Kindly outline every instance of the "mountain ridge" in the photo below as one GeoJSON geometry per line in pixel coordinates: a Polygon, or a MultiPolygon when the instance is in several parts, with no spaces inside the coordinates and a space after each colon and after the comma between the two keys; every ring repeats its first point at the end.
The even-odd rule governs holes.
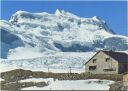
{"type": "MultiPolygon", "coordinates": [[[[95,16],[91,18],[82,18],[71,13],[67,12],[63,10],[56,10],[55,14],[50,14],[45,12],[39,13],[32,13],[25,11],[18,11],[12,15],[12,16],[9,21],[1,20],[0,23],[1,31],[5,31],[8,32],[7,34],[3,32],[0,32],[4,35],[8,35],[13,34],[13,36],[17,36],[22,42],[20,43],[23,45],[18,45],[14,48],[12,48],[10,44],[6,43],[1,46],[6,46],[6,44],[10,46],[6,54],[2,52],[5,57],[3,58],[7,58],[12,55],[18,53],[23,53],[20,51],[25,50],[27,50],[27,48],[29,52],[36,53],[40,55],[45,52],[95,52],[95,51],[104,49],[106,50],[125,51],[127,51],[128,47],[128,37],[120,35],[116,35],[107,25],[105,21],[101,20],[99,17],[95,16]]],[[[8,37],[4,42],[5,41],[9,41],[8,37]]],[[[13,45],[18,44],[19,40],[18,42],[14,43],[15,44],[13,45]]],[[[3,38],[1,40],[2,44],[3,43],[3,38]]]]}

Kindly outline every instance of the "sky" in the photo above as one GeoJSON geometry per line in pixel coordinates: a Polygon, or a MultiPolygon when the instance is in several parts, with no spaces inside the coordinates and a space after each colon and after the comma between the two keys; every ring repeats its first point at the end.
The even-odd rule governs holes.
{"type": "Polygon", "coordinates": [[[21,10],[31,12],[44,12],[53,13],[57,10],[56,9],[64,10],[68,12],[70,12],[78,16],[87,18],[95,16],[97,16],[106,21],[107,24],[109,28],[113,30],[116,33],[122,35],[127,35],[127,2],[125,1],[38,1],[34,0],[36,1],[2,1],[1,4],[1,19],[8,20],[10,19],[11,15],[15,13],[16,11],[21,10]]]}

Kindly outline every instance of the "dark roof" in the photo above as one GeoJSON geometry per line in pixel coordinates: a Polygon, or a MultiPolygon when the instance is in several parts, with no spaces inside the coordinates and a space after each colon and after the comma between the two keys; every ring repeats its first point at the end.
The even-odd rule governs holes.
{"type": "Polygon", "coordinates": [[[99,51],[90,59],[88,59],[90,60],[86,62],[85,65],[99,53],[99,52],[103,52],[111,57],[120,63],[128,63],[128,54],[121,52],[107,51],[99,51]]]}
{"type": "Polygon", "coordinates": [[[121,52],[108,51],[101,51],[103,52],[111,57],[120,63],[128,63],[128,54],[121,52]]]}

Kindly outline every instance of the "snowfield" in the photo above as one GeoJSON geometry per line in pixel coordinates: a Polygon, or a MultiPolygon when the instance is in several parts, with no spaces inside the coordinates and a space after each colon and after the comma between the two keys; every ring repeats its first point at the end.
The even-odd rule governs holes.
{"type": "Polygon", "coordinates": [[[27,79],[18,81],[21,82],[43,82],[43,81],[47,83],[48,82],[53,80],[53,78],[46,78],[48,79],[44,78],[46,79],[42,78],[31,78],[27,79]]]}
{"type": "MultiPolygon", "coordinates": [[[[113,83],[114,83],[114,81],[106,80],[95,79],[81,80],[61,80],[63,81],[58,80],[54,80],[50,78],[49,81],[48,80],[47,78],[47,82],[48,81],[49,85],[44,87],[38,88],[40,87],[32,87],[24,88],[21,90],[109,90],[109,85],[113,83]]],[[[35,79],[31,79],[31,80],[29,78],[29,82],[30,81],[35,81],[35,79]]],[[[39,80],[41,79],[36,79],[36,82],[39,80]]],[[[26,80],[27,81],[28,83],[28,80],[26,80]]]]}
{"type": "Polygon", "coordinates": [[[85,62],[89,60],[95,53],[96,52],[90,52],[86,53],[82,52],[78,53],[80,52],[74,53],[76,52],[65,52],[67,53],[61,52],[52,52],[54,53],[49,52],[51,53],[42,54],[42,57],[27,59],[21,59],[5,60],[1,60],[0,63],[1,66],[0,67],[1,69],[0,70],[1,72],[6,71],[8,71],[14,69],[25,69],[35,71],[41,71],[48,72],[48,67],[50,72],[59,73],[68,73],[69,71],[69,67],[71,67],[71,71],[74,72],[78,73],[83,72],[85,72],[84,66],[85,62]]]}

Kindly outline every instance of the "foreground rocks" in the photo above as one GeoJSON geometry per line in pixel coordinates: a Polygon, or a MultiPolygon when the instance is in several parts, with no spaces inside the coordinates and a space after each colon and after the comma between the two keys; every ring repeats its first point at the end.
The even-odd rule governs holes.
{"type": "Polygon", "coordinates": [[[112,91],[110,90],[115,91],[128,91],[128,82],[118,81],[120,82],[117,82],[113,84],[110,85],[110,89],[108,90],[112,91]]]}
{"type": "Polygon", "coordinates": [[[19,69],[15,69],[15,70],[4,72],[1,73],[1,78],[5,80],[7,82],[14,82],[20,80],[31,78],[52,78],[62,80],[77,80],[92,79],[103,79],[117,81],[122,81],[123,77],[123,75],[121,74],[99,74],[83,73],[78,74],[80,73],[54,73],[48,72],[36,71],[36,72],[28,70],[19,69]]]}
{"type": "MultiPolygon", "coordinates": [[[[32,78],[53,78],[54,80],[58,79],[59,80],[78,80],[93,79],[103,79],[117,81],[122,81],[122,75],[116,74],[110,74],[106,75],[102,74],[97,74],[83,73],[77,74],[79,73],[56,73],[37,71],[36,72],[28,70],[19,69],[15,69],[15,70],[8,71],[6,72],[2,72],[1,75],[1,79],[2,77],[3,81],[1,81],[1,88],[2,90],[17,91],[22,89],[22,88],[35,86],[38,87],[43,87],[49,85],[47,82],[20,82],[20,80],[22,80],[32,78]]],[[[120,84],[113,85],[112,83],[110,90],[113,89],[111,90],[116,89],[120,89],[121,86],[121,90],[122,89],[126,89],[126,87],[122,87],[123,86],[119,83],[120,84]],[[119,88],[116,87],[116,85],[118,85],[119,88]]]]}
{"type": "Polygon", "coordinates": [[[23,88],[35,86],[38,87],[43,87],[48,85],[48,83],[44,82],[12,82],[8,83],[4,81],[1,81],[1,90],[17,91],[20,90],[23,88]]]}

